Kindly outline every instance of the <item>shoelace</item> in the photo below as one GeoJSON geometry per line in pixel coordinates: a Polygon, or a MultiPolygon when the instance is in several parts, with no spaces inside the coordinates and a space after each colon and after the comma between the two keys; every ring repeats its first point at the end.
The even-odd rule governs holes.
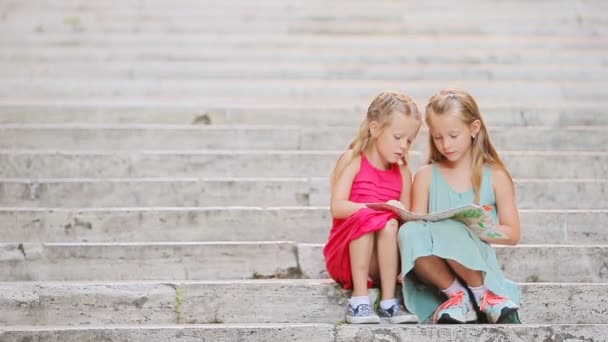
{"type": "Polygon", "coordinates": [[[439,311],[455,306],[458,306],[460,302],[464,300],[465,298],[465,294],[463,291],[459,291],[459,292],[452,296],[447,300],[440,306],[438,308],[435,312],[434,319],[436,322],[438,318],[437,315],[439,311]]]}
{"type": "Polygon", "coordinates": [[[499,296],[489,291],[484,295],[484,298],[482,304],[480,308],[482,310],[484,310],[487,305],[495,305],[503,302],[507,299],[503,296],[499,296]]]}

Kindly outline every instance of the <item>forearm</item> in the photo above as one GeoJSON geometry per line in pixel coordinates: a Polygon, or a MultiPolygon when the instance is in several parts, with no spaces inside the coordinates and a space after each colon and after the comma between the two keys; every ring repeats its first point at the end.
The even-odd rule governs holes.
{"type": "Polygon", "coordinates": [[[339,219],[343,219],[349,217],[359,210],[366,207],[366,205],[362,203],[358,203],[347,200],[335,200],[337,201],[332,201],[331,206],[331,211],[332,217],[339,219]]]}
{"type": "Polygon", "coordinates": [[[513,246],[518,244],[520,240],[520,234],[515,232],[513,228],[509,226],[505,225],[498,225],[496,227],[507,235],[507,239],[493,238],[487,238],[483,240],[489,243],[500,245],[508,245],[513,246]]]}

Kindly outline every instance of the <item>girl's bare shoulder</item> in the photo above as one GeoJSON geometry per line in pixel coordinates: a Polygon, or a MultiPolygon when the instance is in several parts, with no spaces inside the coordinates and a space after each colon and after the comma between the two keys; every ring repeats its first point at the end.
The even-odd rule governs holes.
{"type": "Polygon", "coordinates": [[[361,155],[355,154],[354,151],[349,149],[342,154],[338,160],[337,164],[336,169],[339,170],[354,172],[358,172],[360,168],[361,155]]]}
{"type": "Polygon", "coordinates": [[[494,191],[500,191],[506,189],[510,192],[514,190],[514,183],[512,178],[508,171],[501,167],[497,165],[489,165],[491,177],[491,181],[494,191]]]}
{"type": "Polygon", "coordinates": [[[420,166],[416,172],[415,173],[415,178],[422,179],[430,179],[432,175],[432,170],[433,164],[429,164],[421,166],[420,166]]]}

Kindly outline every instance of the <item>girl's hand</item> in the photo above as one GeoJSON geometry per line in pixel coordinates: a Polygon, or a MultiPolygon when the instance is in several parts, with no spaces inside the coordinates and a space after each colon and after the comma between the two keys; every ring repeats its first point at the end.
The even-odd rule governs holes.
{"type": "Polygon", "coordinates": [[[405,209],[405,207],[402,202],[401,202],[397,200],[390,200],[385,203],[402,209],[405,209]]]}

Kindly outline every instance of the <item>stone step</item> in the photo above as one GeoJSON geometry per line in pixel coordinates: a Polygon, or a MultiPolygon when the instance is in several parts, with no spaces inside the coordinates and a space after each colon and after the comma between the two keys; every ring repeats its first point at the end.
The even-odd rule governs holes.
{"type": "MultiPolygon", "coordinates": [[[[326,177],[322,178],[179,178],[165,178],[49,179],[28,179],[0,178],[0,207],[17,207],[40,208],[47,207],[70,208],[103,207],[147,207],[242,206],[326,206],[329,202],[329,181],[326,177]]],[[[608,191],[608,179],[516,179],[517,202],[520,209],[601,209],[608,208],[608,199],[605,195],[608,191]]]]}
{"type": "Polygon", "coordinates": [[[193,338],[220,342],[235,341],[297,341],[316,342],[373,341],[389,337],[394,341],[430,341],[437,342],[461,340],[470,340],[481,337],[491,340],[499,336],[504,337],[509,341],[530,341],[540,337],[546,340],[592,341],[607,334],[608,325],[520,325],[514,326],[506,325],[489,327],[469,325],[465,326],[394,326],[332,325],[320,324],[260,324],[250,325],[242,324],[186,326],[139,327],[141,326],[123,327],[55,327],[41,328],[33,327],[6,327],[4,333],[0,332],[0,337],[5,338],[7,342],[22,341],[31,338],[52,342],[59,341],[66,342],[105,339],[113,340],[144,341],[156,340],[189,341],[193,338]]]}
{"type": "Polygon", "coordinates": [[[578,23],[580,27],[592,23],[606,23],[605,17],[597,10],[605,6],[598,2],[586,8],[574,4],[569,8],[556,9],[553,3],[546,3],[544,8],[531,9],[526,6],[515,7],[498,11],[494,8],[478,10],[476,17],[466,18],[469,10],[455,4],[451,10],[437,13],[437,8],[429,8],[408,4],[376,3],[372,6],[361,6],[352,2],[348,3],[344,2],[342,6],[337,3],[326,3],[321,6],[308,3],[304,6],[295,6],[289,9],[284,6],[279,8],[257,4],[253,6],[241,5],[204,4],[205,11],[195,12],[177,8],[162,6],[162,11],[158,10],[153,13],[145,13],[146,8],[125,6],[123,11],[108,12],[98,8],[86,8],[74,9],[71,13],[59,12],[57,8],[48,7],[43,9],[25,11],[19,7],[9,13],[1,25],[11,28],[32,28],[30,24],[40,24],[46,27],[59,27],[79,24],[95,29],[112,25],[121,27],[132,25],[166,25],[172,29],[184,24],[203,28],[205,23],[213,27],[223,24],[222,28],[231,28],[237,24],[242,32],[246,32],[245,23],[251,24],[254,28],[262,24],[279,26],[292,23],[298,24],[304,22],[321,24],[344,23],[358,23],[363,24],[375,22],[407,23],[413,27],[446,20],[446,25],[463,24],[490,26],[494,24],[515,24],[541,27],[549,25],[578,23]],[[224,18],[218,18],[217,14],[224,14],[224,18]],[[427,22],[420,18],[427,17],[427,22]],[[548,7],[552,11],[545,11],[548,7]],[[394,12],[387,12],[388,8],[394,12]]]}
{"type": "MultiPolygon", "coordinates": [[[[327,207],[281,207],[271,208],[249,207],[222,207],[162,208],[104,208],[94,209],[30,208],[0,208],[0,234],[5,242],[159,242],[182,241],[294,241],[304,243],[326,243],[331,223],[331,217],[327,207]]],[[[531,210],[521,209],[520,214],[522,229],[522,244],[608,244],[608,236],[605,232],[605,224],[608,220],[608,210],[531,210]]]]}
{"type": "Polygon", "coordinates": [[[207,19],[200,18],[198,22],[191,20],[180,20],[161,23],[140,21],[136,20],[119,22],[115,21],[100,23],[75,16],[49,23],[36,18],[33,23],[25,24],[4,23],[3,30],[8,34],[27,32],[45,33],[81,33],[85,32],[106,33],[198,33],[202,34],[221,33],[240,33],[248,29],[251,33],[318,34],[347,35],[351,34],[376,35],[435,34],[470,34],[523,35],[592,35],[605,33],[608,27],[608,22],[601,16],[580,15],[572,14],[568,17],[541,17],[536,13],[535,19],[521,18],[517,15],[510,17],[515,19],[479,14],[472,18],[461,12],[448,16],[439,16],[422,12],[417,12],[402,10],[404,14],[402,18],[388,18],[384,20],[377,18],[353,18],[322,20],[312,17],[290,17],[284,16],[280,19],[262,18],[252,21],[240,18],[233,15],[227,20],[207,19]],[[529,20],[535,20],[532,24],[529,20]]]}
{"type": "MultiPolygon", "coordinates": [[[[269,174],[268,165],[272,166],[272,176],[277,177],[328,177],[343,151],[258,151],[236,150],[227,151],[215,150],[136,151],[98,150],[86,151],[0,150],[0,174],[8,178],[92,178],[115,177],[263,177],[269,174]]],[[[505,151],[501,155],[514,178],[536,178],[603,179],[608,173],[608,152],[539,152],[505,151]]],[[[410,168],[413,172],[425,163],[427,152],[410,152],[410,168]]]]}
{"type": "MultiPolygon", "coordinates": [[[[58,6],[39,4],[35,7],[25,4],[12,10],[4,20],[4,25],[23,23],[63,23],[67,18],[78,18],[80,23],[101,24],[118,23],[125,24],[134,22],[179,24],[180,22],[197,23],[196,19],[213,22],[218,19],[218,14],[223,14],[228,22],[240,20],[255,23],[271,19],[279,23],[301,20],[320,22],[380,21],[384,19],[388,21],[403,21],[424,24],[420,17],[429,17],[429,21],[441,19],[453,22],[463,22],[468,13],[462,2],[458,5],[442,3],[427,4],[383,2],[375,2],[372,6],[358,2],[304,3],[274,4],[257,2],[254,7],[246,3],[204,3],[205,11],[193,11],[183,7],[158,4],[142,7],[137,4],[122,4],[121,12],[111,11],[112,7],[86,6],[67,6],[63,3],[58,6]],[[439,13],[437,9],[450,9],[439,13]]],[[[483,2],[476,2],[465,4],[475,6],[478,11],[476,16],[468,19],[472,23],[510,22],[528,24],[534,19],[536,25],[543,26],[550,21],[558,21],[562,23],[579,19],[580,24],[593,20],[604,22],[599,10],[606,9],[605,3],[595,2],[562,4],[537,2],[524,5],[520,2],[502,3],[496,4],[500,10],[483,2]]],[[[201,1],[187,4],[194,8],[201,7],[201,1]]]]}
{"type": "Polygon", "coordinates": [[[214,242],[136,243],[44,243],[0,244],[2,271],[2,279],[15,281],[74,280],[143,280],[174,279],[185,280],[246,279],[261,276],[274,275],[296,279],[300,274],[297,262],[297,246],[289,242],[276,242],[260,242],[218,243],[214,242]],[[256,264],[262,259],[262,264],[256,264]]]}
{"type": "MultiPolygon", "coordinates": [[[[389,48],[397,54],[420,52],[425,50],[440,51],[447,48],[474,49],[500,48],[515,51],[530,50],[534,51],[555,49],[582,52],[608,48],[608,44],[602,36],[590,34],[582,35],[571,34],[560,36],[541,34],[531,34],[522,36],[505,34],[461,34],[438,35],[434,33],[390,35],[350,35],[328,34],[324,35],[305,33],[298,34],[274,33],[258,33],[228,32],[224,34],[210,33],[205,34],[177,32],[151,33],[139,32],[95,33],[80,32],[62,33],[43,33],[31,32],[0,36],[0,46],[13,48],[26,45],[30,47],[62,46],[68,49],[93,47],[116,46],[131,48],[145,46],[151,47],[159,45],[168,48],[200,48],[211,44],[219,49],[227,47],[237,47],[241,50],[249,51],[253,48],[271,56],[274,48],[278,48],[282,50],[297,51],[302,48],[337,51],[353,54],[354,49],[355,54],[376,52],[381,48],[389,48]]],[[[74,21],[74,17],[66,16],[68,23],[74,21]]]]}
{"type": "MultiPolygon", "coordinates": [[[[207,6],[214,8],[248,9],[253,10],[261,8],[282,10],[307,8],[320,9],[324,8],[349,10],[360,8],[371,10],[380,7],[381,9],[390,8],[433,9],[446,9],[446,4],[441,1],[430,1],[422,3],[411,2],[406,5],[390,1],[349,1],[336,1],[329,3],[318,0],[304,3],[290,2],[283,2],[261,1],[254,3],[233,0],[220,3],[209,1],[202,1],[184,0],[169,4],[161,1],[147,1],[145,6],[141,6],[141,3],[133,0],[124,2],[116,1],[109,1],[105,3],[99,3],[91,4],[83,0],[71,1],[62,0],[49,2],[41,1],[34,1],[26,3],[17,9],[25,9],[29,10],[40,9],[51,9],[60,10],[70,9],[78,11],[96,10],[94,11],[112,10],[118,3],[130,9],[143,11],[154,10],[156,14],[163,13],[165,9],[187,13],[190,7],[207,6]],[[173,4],[182,6],[169,6],[173,4]]],[[[461,9],[465,6],[474,6],[484,10],[528,9],[532,11],[549,8],[558,11],[566,9],[583,11],[592,8],[605,8],[606,4],[598,0],[586,1],[581,3],[561,0],[553,1],[549,4],[542,2],[533,2],[529,4],[518,0],[506,1],[495,4],[488,3],[478,0],[460,1],[461,9]]]]}
{"type": "MultiPolygon", "coordinates": [[[[369,47],[367,51],[358,46],[356,53],[351,52],[356,47],[345,47],[335,50],[331,47],[323,47],[309,46],[285,48],[281,47],[269,47],[253,50],[249,48],[216,46],[223,42],[212,42],[214,49],[205,49],[193,43],[189,46],[180,45],[174,49],[160,50],[155,46],[142,45],[132,46],[135,42],[122,46],[95,45],[86,41],[65,38],[46,45],[28,47],[27,51],[18,45],[1,44],[0,62],[26,62],[57,63],[72,62],[76,63],[125,62],[159,62],[178,65],[182,62],[214,63],[223,62],[242,63],[246,62],[265,63],[303,63],[338,64],[342,65],[359,64],[370,67],[380,65],[392,66],[396,65],[420,63],[427,64],[462,64],[471,65],[494,64],[524,66],[531,65],[544,66],[550,61],[552,65],[575,64],[590,66],[605,66],[607,59],[607,46],[594,47],[587,50],[556,47],[537,50],[533,47],[516,48],[488,47],[472,46],[464,51],[446,55],[443,49],[427,49],[423,48],[400,50],[395,48],[394,44],[401,44],[395,41],[392,46],[369,47]],[[377,54],[377,49],[391,48],[392,54],[377,54]]],[[[575,70],[585,70],[578,66],[575,70]]]]}
{"type": "MultiPolygon", "coordinates": [[[[359,130],[354,126],[329,127],[309,126],[287,126],[207,125],[126,125],[119,124],[77,125],[57,124],[35,125],[8,124],[0,126],[0,149],[84,150],[89,149],[121,151],[138,149],[161,150],[192,150],[225,149],[227,145],[234,150],[341,150],[346,149],[359,130]]],[[[498,127],[492,126],[489,133],[495,146],[499,150],[566,151],[599,151],[608,152],[608,126],[572,126],[556,128],[551,126],[507,127],[498,127]]],[[[423,127],[412,145],[412,150],[417,151],[425,150],[428,143],[427,129],[423,127]]]]}
{"type": "MultiPolygon", "coordinates": [[[[0,325],[115,325],[136,324],[140,325],[185,323],[190,324],[217,323],[221,324],[282,323],[338,323],[344,321],[346,294],[338,285],[329,280],[249,280],[243,281],[177,282],[82,282],[59,283],[52,282],[34,283],[0,283],[0,306],[5,314],[0,317],[0,325]]],[[[606,324],[606,315],[598,314],[608,309],[608,284],[571,284],[539,283],[535,284],[521,284],[522,300],[521,317],[528,324],[606,324]],[[593,310],[588,309],[593,302],[593,310]]]]}
{"type": "Polygon", "coordinates": [[[608,333],[608,324],[548,324],[498,325],[493,326],[481,325],[338,325],[323,323],[295,323],[287,324],[263,323],[261,324],[226,324],[180,325],[84,326],[75,327],[71,326],[8,326],[0,328],[0,339],[6,342],[19,342],[31,340],[53,342],[63,342],[98,341],[102,340],[143,342],[154,341],[173,341],[177,342],[198,340],[220,342],[240,341],[245,342],[271,341],[322,342],[378,341],[383,340],[400,341],[436,342],[484,340],[491,341],[503,337],[505,341],[526,342],[535,340],[552,341],[601,341],[608,333]]]}
{"type": "Polygon", "coordinates": [[[269,33],[288,32],[292,34],[301,32],[310,33],[312,29],[326,29],[323,33],[336,32],[349,32],[359,26],[359,32],[369,32],[403,34],[447,33],[452,34],[503,34],[507,33],[544,34],[548,35],[559,32],[573,34],[589,32],[589,28],[602,27],[608,23],[602,12],[592,11],[552,11],[542,13],[520,9],[502,12],[494,10],[477,12],[475,17],[467,16],[468,9],[451,11],[438,15],[436,10],[408,8],[402,8],[390,13],[380,6],[371,10],[367,8],[340,8],[339,12],[329,6],[322,8],[303,8],[286,13],[282,10],[258,11],[254,17],[251,9],[219,6],[208,6],[197,16],[192,13],[176,12],[150,17],[131,12],[127,7],[123,13],[111,16],[106,12],[97,13],[93,11],[58,15],[57,12],[46,13],[39,11],[9,13],[1,25],[6,32],[31,33],[68,33],[72,32],[85,33],[119,32],[136,33],[158,33],[194,32],[209,33],[219,31],[227,33],[235,32],[269,33]],[[217,14],[224,14],[221,18],[217,14]]]}
{"type": "MultiPolygon", "coordinates": [[[[195,80],[164,80],[160,82],[152,82],[145,80],[72,80],[42,79],[28,80],[16,78],[4,80],[0,85],[0,97],[10,97],[25,99],[33,97],[58,99],[71,98],[119,98],[142,97],[217,96],[252,96],[262,98],[275,97],[311,101],[324,101],[333,98],[351,99],[359,97],[373,97],[383,89],[407,89],[408,93],[417,98],[427,98],[448,85],[444,82],[432,81],[398,81],[306,80],[289,81],[281,80],[231,80],[217,79],[195,80]]],[[[608,83],[604,81],[563,81],[559,82],[547,81],[453,81],[451,86],[466,89],[478,98],[493,98],[504,101],[509,100],[516,101],[520,99],[535,100],[542,97],[544,101],[559,101],[572,99],[583,100],[605,100],[608,96],[608,83]]]]}
{"type": "MultiPolygon", "coordinates": [[[[510,246],[495,246],[496,254],[500,265],[506,276],[514,281],[525,282],[608,282],[608,246],[602,245],[519,245],[514,247],[510,246]]],[[[323,244],[302,244],[297,244],[298,264],[304,278],[328,278],[323,255],[323,244]]],[[[226,244],[226,251],[230,248],[226,244]]]]}
{"type": "MultiPolygon", "coordinates": [[[[327,278],[322,244],[300,244],[276,241],[236,242],[225,241],[221,242],[95,243],[0,243],[0,262],[3,266],[0,270],[1,278],[8,281],[38,281],[53,280],[60,281],[117,280],[154,280],[167,279],[190,280],[251,279],[263,277],[292,278],[327,278]]],[[[499,262],[507,277],[518,282],[608,282],[608,245],[519,245],[514,247],[496,246],[496,251],[499,262]]]]}
{"type": "MultiPolygon", "coordinates": [[[[39,101],[15,102],[0,100],[0,124],[76,124],[80,125],[103,124],[162,124],[185,125],[191,124],[208,125],[261,125],[356,126],[361,122],[367,109],[364,98],[349,104],[337,105],[301,105],[269,103],[236,105],[228,103],[211,105],[199,101],[186,105],[182,99],[171,102],[154,99],[148,102],[100,101],[88,102],[84,101],[70,102],[39,101]]],[[[608,114],[603,103],[560,104],[552,103],[533,105],[484,103],[479,101],[486,121],[494,126],[578,126],[586,125],[608,126],[608,114]]],[[[421,110],[427,99],[420,101],[421,110]]]]}
{"type": "Polygon", "coordinates": [[[436,80],[440,81],[455,80],[504,80],[557,81],[604,80],[608,79],[608,68],[599,64],[580,68],[580,62],[576,64],[559,64],[541,65],[535,64],[517,65],[495,64],[437,64],[420,63],[389,65],[352,64],[302,63],[240,62],[223,62],[183,61],[172,63],[153,61],[123,61],[101,62],[48,61],[44,63],[28,61],[17,61],[13,62],[0,62],[0,78],[22,78],[29,79],[42,78],[97,79],[130,79],[134,80],[185,79],[263,79],[310,80],[316,79],[331,80],[436,80]]]}

